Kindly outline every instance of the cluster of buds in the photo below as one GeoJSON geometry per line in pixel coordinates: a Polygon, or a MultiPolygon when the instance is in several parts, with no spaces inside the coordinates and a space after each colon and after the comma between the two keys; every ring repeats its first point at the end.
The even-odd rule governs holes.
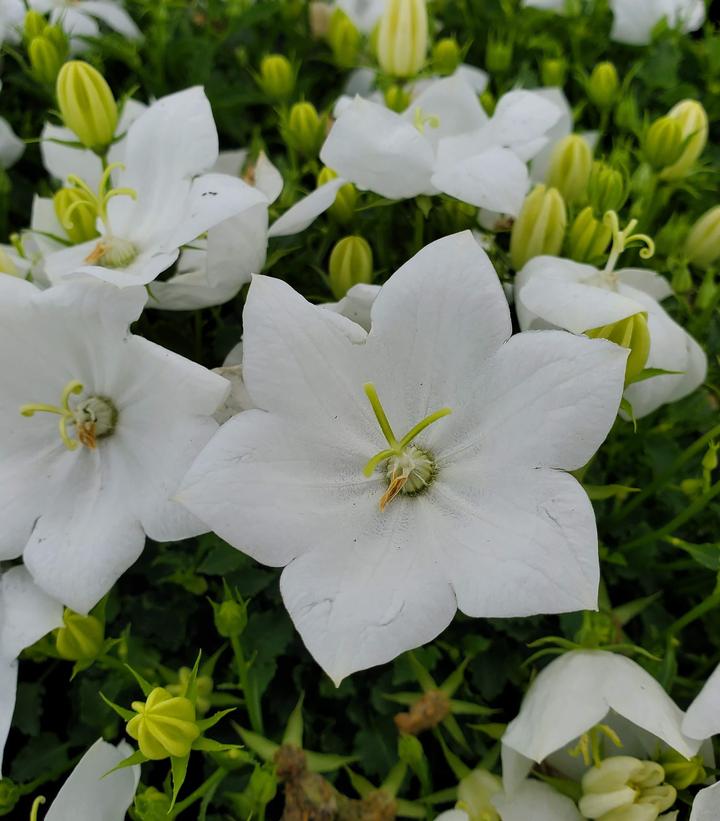
{"type": "Polygon", "coordinates": [[[36,11],[30,10],[25,17],[23,35],[33,77],[40,83],[50,87],[54,84],[59,72],[69,53],[69,44],[68,39],[60,26],[56,24],[50,24],[43,15],[36,11]]]}

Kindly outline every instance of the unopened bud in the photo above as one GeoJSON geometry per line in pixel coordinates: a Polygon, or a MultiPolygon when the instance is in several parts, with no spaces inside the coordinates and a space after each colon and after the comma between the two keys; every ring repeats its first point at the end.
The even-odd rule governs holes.
{"type": "Polygon", "coordinates": [[[149,787],[141,793],[136,795],[133,808],[133,817],[135,817],[140,821],[167,821],[171,808],[171,797],[153,787],[149,787]]]}
{"type": "Polygon", "coordinates": [[[671,280],[671,286],[673,291],[677,294],[682,294],[687,293],[693,289],[693,280],[692,275],[688,266],[684,261],[681,260],[674,263],[671,268],[672,273],[671,280]]]}
{"type": "Polygon", "coordinates": [[[411,99],[410,95],[401,85],[393,84],[386,89],[384,96],[385,104],[389,109],[398,113],[403,112],[410,105],[411,99]]]}
{"type": "Polygon", "coordinates": [[[592,206],[587,206],[578,214],[569,230],[566,245],[568,256],[577,262],[586,263],[594,262],[603,257],[613,236],[611,230],[605,223],[594,216],[592,206]]]}
{"type": "Polygon", "coordinates": [[[340,68],[349,68],[357,64],[361,38],[360,33],[352,21],[342,9],[336,8],[331,16],[327,36],[327,40],[332,50],[335,62],[340,68]]]}
{"type": "Polygon", "coordinates": [[[351,235],[338,241],[331,252],[329,263],[329,280],[331,289],[336,299],[342,299],[352,286],[361,283],[371,283],[373,279],[373,256],[371,248],[367,241],[361,236],[351,235]]]}
{"type": "Polygon", "coordinates": [[[170,757],[183,757],[189,753],[193,743],[201,734],[195,720],[195,707],[188,698],[179,696],[174,697],[165,688],[157,687],[150,693],[145,702],[136,701],[130,706],[138,714],[129,720],[126,727],[127,733],[139,743],[140,751],[150,760],[160,760],[170,757]]]}
{"type": "Polygon", "coordinates": [[[329,30],[330,22],[334,9],[329,3],[322,0],[313,0],[309,3],[308,10],[308,18],[311,34],[314,39],[321,39],[326,37],[329,30]]]}
{"type": "Polygon", "coordinates": [[[3,778],[0,782],[0,816],[6,816],[13,812],[16,806],[23,794],[18,786],[7,778],[3,778]]]}
{"type": "Polygon", "coordinates": [[[52,85],[56,80],[65,58],[65,54],[59,52],[51,40],[44,36],[39,36],[32,39],[28,46],[28,55],[33,76],[38,82],[47,85],[52,85]]]}
{"type": "Polygon", "coordinates": [[[432,51],[432,62],[433,68],[439,75],[452,75],[460,63],[461,55],[460,48],[455,38],[451,37],[447,37],[441,39],[434,44],[432,51]]]}
{"type": "Polygon", "coordinates": [[[383,72],[389,75],[401,78],[412,77],[420,71],[425,63],[428,46],[428,20],[426,0],[387,0],[379,25],[377,44],[377,53],[378,61],[383,72]]]}
{"type": "Polygon", "coordinates": [[[601,110],[609,110],[614,106],[618,98],[620,85],[617,71],[613,63],[607,61],[597,64],[593,69],[587,87],[588,96],[594,105],[601,110]]]}
{"type": "Polygon", "coordinates": [[[592,166],[587,192],[589,201],[595,215],[602,218],[607,211],[619,211],[627,200],[628,192],[625,178],[622,172],[600,161],[595,161],[592,166]]]}
{"type": "MultiPolygon", "coordinates": [[[[350,223],[354,215],[358,194],[356,187],[351,183],[347,183],[341,186],[337,193],[333,203],[328,210],[328,214],[339,223],[344,224],[350,223]]],[[[318,176],[317,183],[319,187],[336,178],[337,174],[331,168],[324,167],[318,176]]]]}
{"type": "Polygon", "coordinates": [[[552,187],[557,188],[567,203],[571,204],[583,201],[586,197],[588,184],[593,163],[591,150],[586,140],[578,134],[570,134],[558,142],[553,152],[547,178],[547,184],[552,187]]]}
{"type": "Polygon", "coordinates": [[[43,34],[48,23],[45,17],[37,11],[31,9],[25,16],[23,28],[23,34],[25,39],[29,44],[35,37],[39,37],[43,34]]]}
{"type": "Polygon", "coordinates": [[[678,119],[667,116],[658,119],[649,127],[645,136],[643,147],[646,159],[655,170],[665,169],[672,166],[678,161],[683,151],[683,143],[682,128],[678,119]]]}
{"type": "Polygon", "coordinates": [[[314,105],[308,102],[300,102],[294,104],[290,110],[284,131],[285,138],[289,146],[303,155],[310,157],[317,155],[325,136],[325,126],[314,105]]]}
{"type": "Polygon", "coordinates": [[[698,289],[696,303],[701,310],[705,310],[711,307],[715,302],[718,292],[718,285],[716,281],[714,270],[708,269],[705,273],[703,281],[698,289]]]}
{"type": "Polygon", "coordinates": [[[675,180],[683,178],[691,172],[707,143],[709,126],[707,113],[700,102],[693,100],[684,100],[673,107],[667,116],[678,121],[681,127],[681,140],[682,148],[679,158],[670,166],[663,169],[660,175],[663,180],[675,180]]]}
{"type": "Polygon", "coordinates": [[[95,203],[89,198],[87,193],[79,189],[62,188],[56,192],[53,198],[53,202],[56,215],[71,242],[76,245],[91,240],[99,235],[96,226],[97,216],[97,208],[95,203]]]}
{"type": "Polygon", "coordinates": [[[702,269],[707,269],[720,259],[720,204],[705,212],[694,224],[690,230],[685,245],[686,256],[690,263],[702,269]]]}
{"type": "Polygon", "coordinates": [[[280,101],[288,99],[293,93],[295,86],[295,72],[289,60],[281,54],[269,54],[261,59],[258,83],[262,91],[273,101],[280,101]]]}
{"type": "Polygon", "coordinates": [[[46,26],[43,32],[43,36],[49,40],[56,48],[59,53],[65,58],[69,52],[69,41],[67,35],[60,25],[56,24],[46,26]]]}
{"type": "Polygon", "coordinates": [[[480,102],[483,109],[488,116],[491,117],[496,109],[497,101],[493,93],[487,88],[480,96],[480,102]]]}
{"type": "Polygon", "coordinates": [[[708,777],[701,755],[696,755],[688,760],[674,750],[668,748],[663,752],[660,761],[664,769],[667,782],[678,790],[684,790],[694,785],[704,783],[708,777]]]}
{"type": "Polygon", "coordinates": [[[511,262],[516,271],[520,271],[530,259],[540,255],[556,255],[561,251],[567,224],[567,216],[565,203],[562,196],[557,189],[548,188],[544,185],[537,185],[526,198],[512,229],[510,247],[511,262]]]}
{"type": "Polygon", "coordinates": [[[566,83],[568,67],[567,61],[563,58],[554,58],[544,58],[541,63],[540,68],[542,83],[544,86],[555,87],[562,87],[566,83]]]}
{"type": "Polygon", "coordinates": [[[217,631],[222,636],[226,638],[236,637],[242,634],[247,624],[247,605],[243,602],[238,602],[232,599],[228,599],[213,607],[214,611],[214,620],[217,631]]]}
{"type": "Polygon", "coordinates": [[[512,41],[501,37],[492,36],[488,38],[486,53],[486,67],[492,74],[504,74],[510,69],[512,65],[514,49],[512,41]]]}
{"type": "Polygon", "coordinates": [[[84,146],[98,153],[104,153],[113,140],[118,119],[117,106],[111,90],[103,76],[89,64],[83,61],[74,60],[64,64],[58,74],[56,87],[58,103],[64,124],[75,134],[84,146]]]}
{"type": "Polygon", "coordinates": [[[645,368],[649,354],[651,342],[646,313],[639,313],[618,321],[595,329],[587,330],[584,335],[594,339],[606,339],[630,351],[626,365],[625,384],[629,385],[636,381],[645,368]]]}
{"type": "Polygon", "coordinates": [[[91,615],[81,615],[66,608],[63,617],[63,627],[59,628],[56,634],[56,648],[61,658],[71,661],[91,661],[98,657],[102,651],[104,643],[104,625],[99,619],[91,615]]]}
{"type": "MultiPolygon", "coordinates": [[[[195,705],[198,713],[202,715],[206,713],[211,707],[211,703],[210,698],[214,688],[214,683],[212,678],[207,675],[197,675],[195,681],[195,705]]],[[[174,696],[182,696],[186,695],[192,674],[192,670],[187,667],[181,667],[178,672],[178,679],[177,683],[167,685],[166,689],[174,696]]]]}

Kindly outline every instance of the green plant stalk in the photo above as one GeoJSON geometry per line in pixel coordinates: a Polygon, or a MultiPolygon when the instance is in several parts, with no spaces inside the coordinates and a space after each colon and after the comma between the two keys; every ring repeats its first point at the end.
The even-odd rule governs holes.
{"type": "Polygon", "coordinates": [[[260,700],[254,682],[251,682],[249,674],[249,666],[245,658],[239,638],[233,635],[231,642],[237,665],[240,686],[243,692],[246,706],[252,730],[257,733],[263,736],[264,732],[260,700]]]}
{"type": "Polygon", "coordinates": [[[192,793],[182,801],[177,803],[172,811],[169,815],[169,819],[174,819],[181,813],[206,795],[211,790],[215,790],[226,776],[229,771],[219,767],[211,776],[192,793]]]}

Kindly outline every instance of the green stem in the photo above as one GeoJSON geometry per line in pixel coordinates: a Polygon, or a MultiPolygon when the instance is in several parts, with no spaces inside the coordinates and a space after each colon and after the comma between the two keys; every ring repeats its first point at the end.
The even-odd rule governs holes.
{"type": "Polygon", "coordinates": [[[720,606],[720,583],[711,595],[702,602],[673,623],[667,631],[668,641],[675,636],[693,622],[697,620],[716,607],[720,606]]]}
{"type": "Polygon", "coordinates": [[[182,801],[176,804],[169,818],[174,819],[181,813],[206,795],[211,790],[215,790],[226,776],[229,771],[219,767],[211,776],[192,793],[182,801]]]}
{"type": "Polygon", "coordinates": [[[238,670],[239,683],[244,695],[246,707],[248,714],[252,730],[260,735],[264,734],[262,715],[260,707],[260,702],[254,682],[250,681],[249,670],[249,666],[245,659],[244,653],[239,639],[236,635],[231,638],[231,644],[235,657],[238,670]]]}

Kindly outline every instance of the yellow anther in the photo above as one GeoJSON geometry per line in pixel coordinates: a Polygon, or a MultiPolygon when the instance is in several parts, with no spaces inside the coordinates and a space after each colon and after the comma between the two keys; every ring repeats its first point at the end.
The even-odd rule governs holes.
{"type": "Polygon", "coordinates": [[[64,388],[61,395],[61,402],[59,406],[42,403],[31,403],[20,406],[20,414],[26,417],[32,417],[35,413],[42,412],[60,415],[59,424],[59,431],[62,441],[69,450],[75,450],[78,445],[78,441],[70,437],[67,430],[68,423],[75,423],[75,416],[73,411],[69,406],[69,400],[72,395],[77,395],[83,391],[83,384],[76,380],[71,380],[64,388]]]}

